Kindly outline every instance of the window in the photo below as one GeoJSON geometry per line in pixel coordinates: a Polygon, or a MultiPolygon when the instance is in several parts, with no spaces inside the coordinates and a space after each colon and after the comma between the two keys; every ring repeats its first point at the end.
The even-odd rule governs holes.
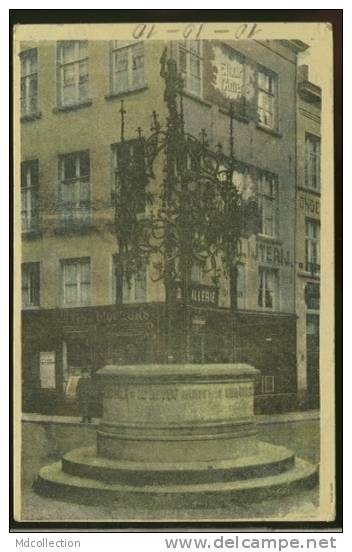
{"type": "Polygon", "coordinates": [[[29,263],[22,263],[22,269],[21,273],[22,281],[22,308],[28,308],[35,307],[39,306],[40,302],[40,262],[31,262],[29,263]]]}
{"type": "Polygon", "coordinates": [[[21,162],[21,212],[22,232],[26,232],[35,231],[38,227],[38,194],[39,178],[38,174],[39,170],[39,165],[38,160],[34,160],[30,161],[21,162]]]}
{"type": "Polygon", "coordinates": [[[259,269],[259,278],[258,301],[258,306],[264,309],[278,310],[279,303],[278,290],[278,274],[277,270],[269,269],[261,267],[259,269]]]}
{"type": "Polygon", "coordinates": [[[63,306],[86,306],[90,304],[90,258],[82,258],[80,259],[61,260],[62,270],[63,291],[62,302],[63,306]]]}
{"type": "Polygon", "coordinates": [[[314,336],[318,338],[319,338],[319,315],[309,314],[306,317],[306,334],[310,336],[314,336]]]}
{"type": "Polygon", "coordinates": [[[305,267],[306,271],[316,275],[318,275],[320,271],[320,222],[317,220],[307,218],[305,222],[305,267]]]}
{"type": "Polygon", "coordinates": [[[129,44],[123,41],[113,41],[111,49],[111,93],[116,94],[141,88],[144,86],[144,46],[143,42],[129,44]]]}
{"type": "Polygon", "coordinates": [[[306,187],[315,191],[320,191],[320,138],[306,133],[305,144],[305,183],[306,187]]]}
{"type": "Polygon", "coordinates": [[[58,43],[58,48],[57,52],[58,58],[58,104],[63,107],[83,103],[88,100],[88,41],[63,41],[58,43]]]}
{"type": "Polygon", "coordinates": [[[144,151],[144,139],[136,139],[112,145],[113,183],[113,195],[116,200],[125,203],[125,202],[136,207],[136,213],[144,213],[146,201],[146,173],[144,151]]]}
{"type": "Polygon", "coordinates": [[[260,233],[267,236],[276,237],[277,233],[277,179],[275,176],[268,173],[260,173],[258,180],[258,203],[260,214],[260,233]]]}
{"type": "MultiPolygon", "coordinates": [[[[123,284],[123,303],[137,303],[146,301],[146,267],[144,266],[137,274],[132,275],[129,283],[125,278],[123,284]]],[[[117,257],[113,256],[112,271],[112,297],[113,303],[116,303],[116,258],[117,257]]]]}
{"type": "Polygon", "coordinates": [[[274,376],[270,375],[264,375],[266,376],[262,376],[262,393],[274,393],[275,389],[275,380],[274,376]]]}
{"type": "Polygon", "coordinates": [[[320,287],[318,283],[308,282],[305,287],[305,300],[307,308],[307,309],[314,310],[319,310],[320,308],[320,287]]]}
{"type": "Polygon", "coordinates": [[[277,126],[277,77],[272,74],[258,70],[257,84],[258,82],[257,103],[257,107],[259,122],[263,125],[274,130],[277,126]]]}
{"type": "Polygon", "coordinates": [[[198,40],[186,40],[178,43],[178,64],[179,70],[183,76],[185,89],[186,91],[199,97],[202,97],[202,67],[203,63],[202,52],[202,42],[198,40]]]}
{"type": "Polygon", "coordinates": [[[37,56],[37,49],[36,48],[21,52],[21,116],[23,117],[37,114],[38,110],[38,79],[37,56]]]}
{"type": "Polygon", "coordinates": [[[82,151],[63,155],[59,157],[59,197],[61,218],[61,222],[65,227],[70,228],[75,226],[80,227],[89,223],[90,219],[90,172],[89,151],[82,151]]]}
{"type": "Polygon", "coordinates": [[[206,268],[205,261],[200,261],[192,264],[191,273],[191,278],[192,282],[197,283],[201,283],[204,281],[205,277],[205,272],[206,268]]]}

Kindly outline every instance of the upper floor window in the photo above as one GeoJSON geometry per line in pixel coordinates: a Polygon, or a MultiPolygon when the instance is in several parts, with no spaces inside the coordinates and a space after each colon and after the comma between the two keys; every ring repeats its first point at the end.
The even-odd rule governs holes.
{"type": "MultiPolygon", "coordinates": [[[[138,272],[132,275],[129,281],[124,277],[123,284],[123,303],[137,303],[146,301],[146,266],[143,266],[138,272]]],[[[112,299],[114,304],[116,301],[116,287],[117,283],[116,278],[116,258],[117,257],[113,256],[112,270],[112,299]]]]}
{"type": "Polygon", "coordinates": [[[278,275],[278,271],[274,269],[270,269],[265,267],[259,267],[259,278],[258,301],[258,306],[264,309],[278,310],[279,304],[279,294],[278,275]]]}
{"type": "Polygon", "coordinates": [[[191,278],[192,282],[197,283],[204,283],[205,277],[205,262],[203,262],[199,261],[192,264],[191,271],[191,278]]]}
{"type": "Polygon", "coordinates": [[[305,141],[305,186],[315,191],[320,191],[320,138],[316,136],[310,134],[306,134],[305,141]]]}
{"type": "Polygon", "coordinates": [[[63,107],[70,106],[77,104],[83,103],[88,100],[88,41],[63,41],[58,43],[57,55],[58,57],[58,104],[63,107]]]}
{"type": "Polygon", "coordinates": [[[21,117],[28,116],[38,113],[38,86],[37,47],[23,52],[20,54],[21,62],[21,117]]]}
{"type": "Polygon", "coordinates": [[[38,229],[38,188],[39,184],[38,169],[39,164],[37,160],[33,160],[29,161],[21,162],[21,212],[22,232],[29,232],[38,229]]]}
{"type": "Polygon", "coordinates": [[[22,281],[22,308],[29,308],[39,306],[40,302],[40,262],[30,262],[28,263],[22,263],[21,277],[22,281]]]}
{"type": "Polygon", "coordinates": [[[320,271],[320,221],[318,220],[306,218],[305,225],[305,268],[307,272],[318,275],[320,271]]]}
{"type": "Polygon", "coordinates": [[[144,139],[136,139],[118,143],[112,145],[112,169],[113,173],[112,192],[115,200],[122,206],[126,202],[136,207],[136,212],[141,214],[145,212],[146,198],[146,175],[144,151],[144,139]]]}
{"type": "Polygon", "coordinates": [[[80,151],[59,156],[59,195],[61,220],[66,226],[87,224],[90,220],[90,172],[89,151],[80,151]]]}
{"type": "Polygon", "coordinates": [[[271,129],[277,129],[277,77],[271,73],[259,70],[257,78],[257,109],[259,121],[261,124],[271,129]]]}
{"type": "Polygon", "coordinates": [[[144,46],[143,42],[133,43],[127,43],[124,41],[118,41],[114,40],[112,44],[111,49],[111,93],[116,94],[141,88],[144,86],[144,46]]]}
{"type": "Polygon", "coordinates": [[[90,258],[80,258],[78,259],[66,259],[61,261],[62,271],[62,304],[65,306],[86,306],[90,304],[90,258]]]}
{"type": "Polygon", "coordinates": [[[260,172],[258,180],[258,201],[260,213],[260,233],[267,236],[273,237],[277,236],[277,210],[278,206],[277,181],[276,176],[265,172],[260,172]]]}
{"type": "Polygon", "coordinates": [[[202,42],[199,40],[187,40],[178,42],[178,67],[184,79],[184,86],[186,91],[198,97],[202,97],[202,77],[203,67],[202,46],[202,42]]]}

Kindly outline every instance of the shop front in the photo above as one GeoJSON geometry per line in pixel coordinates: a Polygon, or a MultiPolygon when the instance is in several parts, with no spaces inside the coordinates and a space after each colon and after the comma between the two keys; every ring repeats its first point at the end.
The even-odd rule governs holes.
{"type": "MultiPolygon", "coordinates": [[[[84,368],[89,368],[93,378],[97,370],[109,364],[125,365],[154,364],[169,362],[183,362],[185,310],[181,304],[176,305],[172,315],[172,329],[171,352],[167,350],[167,328],[164,303],[147,304],[46,310],[23,311],[22,383],[23,411],[53,414],[79,415],[75,389],[84,368]]],[[[296,319],[294,315],[271,314],[240,311],[234,314],[228,309],[208,304],[209,295],[203,293],[204,305],[198,298],[189,308],[190,331],[188,340],[190,362],[198,364],[242,362],[250,364],[261,371],[261,375],[256,384],[256,412],[274,412],[294,408],[296,396],[296,360],[295,349],[296,319]]],[[[97,391],[94,415],[100,416],[100,399],[97,391]]]]}
{"type": "MultiPolygon", "coordinates": [[[[35,311],[22,311],[22,392],[23,410],[35,412],[78,415],[78,405],[75,392],[79,377],[87,367],[93,378],[96,371],[107,364],[141,364],[160,361],[160,319],[162,312],[159,305],[135,305],[119,308],[115,306],[41,310],[35,311]]],[[[94,410],[99,414],[99,396],[94,410]]]]}

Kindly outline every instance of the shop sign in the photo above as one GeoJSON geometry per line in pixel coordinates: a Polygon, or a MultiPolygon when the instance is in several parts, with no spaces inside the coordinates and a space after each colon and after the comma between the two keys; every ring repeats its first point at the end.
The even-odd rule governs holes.
{"type": "Polygon", "coordinates": [[[278,266],[291,266],[291,256],[289,250],[284,250],[284,247],[276,246],[261,242],[257,242],[255,250],[252,254],[253,258],[261,263],[269,265],[278,266]]]}
{"type": "MultiPolygon", "coordinates": [[[[213,306],[218,306],[218,288],[201,284],[197,285],[191,284],[191,300],[192,304],[197,304],[213,306]]],[[[183,300],[182,288],[180,284],[176,289],[176,296],[177,300],[183,300]]]]}
{"type": "Polygon", "coordinates": [[[132,322],[144,322],[150,320],[150,314],[146,311],[142,309],[137,309],[139,310],[123,311],[124,312],[113,310],[100,310],[96,312],[96,322],[101,323],[117,323],[122,321],[127,323],[132,322]]]}
{"type": "Polygon", "coordinates": [[[302,210],[306,213],[308,213],[314,215],[320,216],[320,200],[315,198],[310,197],[306,195],[301,194],[298,198],[299,209],[302,210]]]}
{"type": "Polygon", "coordinates": [[[80,327],[92,324],[93,325],[97,323],[119,323],[142,322],[150,320],[151,316],[145,309],[139,308],[124,308],[120,310],[114,305],[104,308],[100,307],[76,309],[62,309],[60,312],[61,321],[66,325],[73,327],[77,326],[80,327]]]}
{"type": "Polygon", "coordinates": [[[40,352],[40,383],[42,389],[55,389],[56,385],[55,370],[55,352],[40,352]]]}

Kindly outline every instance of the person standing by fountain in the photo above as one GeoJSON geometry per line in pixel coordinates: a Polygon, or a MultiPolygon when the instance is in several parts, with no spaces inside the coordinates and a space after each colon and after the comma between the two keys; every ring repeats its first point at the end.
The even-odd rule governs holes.
{"type": "Polygon", "coordinates": [[[77,395],[79,403],[79,408],[80,414],[82,418],[80,423],[91,423],[92,419],[92,413],[91,415],[93,396],[93,392],[94,394],[92,379],[89,369],[86,366],[83,370],[77,386],[77,395]]]}

